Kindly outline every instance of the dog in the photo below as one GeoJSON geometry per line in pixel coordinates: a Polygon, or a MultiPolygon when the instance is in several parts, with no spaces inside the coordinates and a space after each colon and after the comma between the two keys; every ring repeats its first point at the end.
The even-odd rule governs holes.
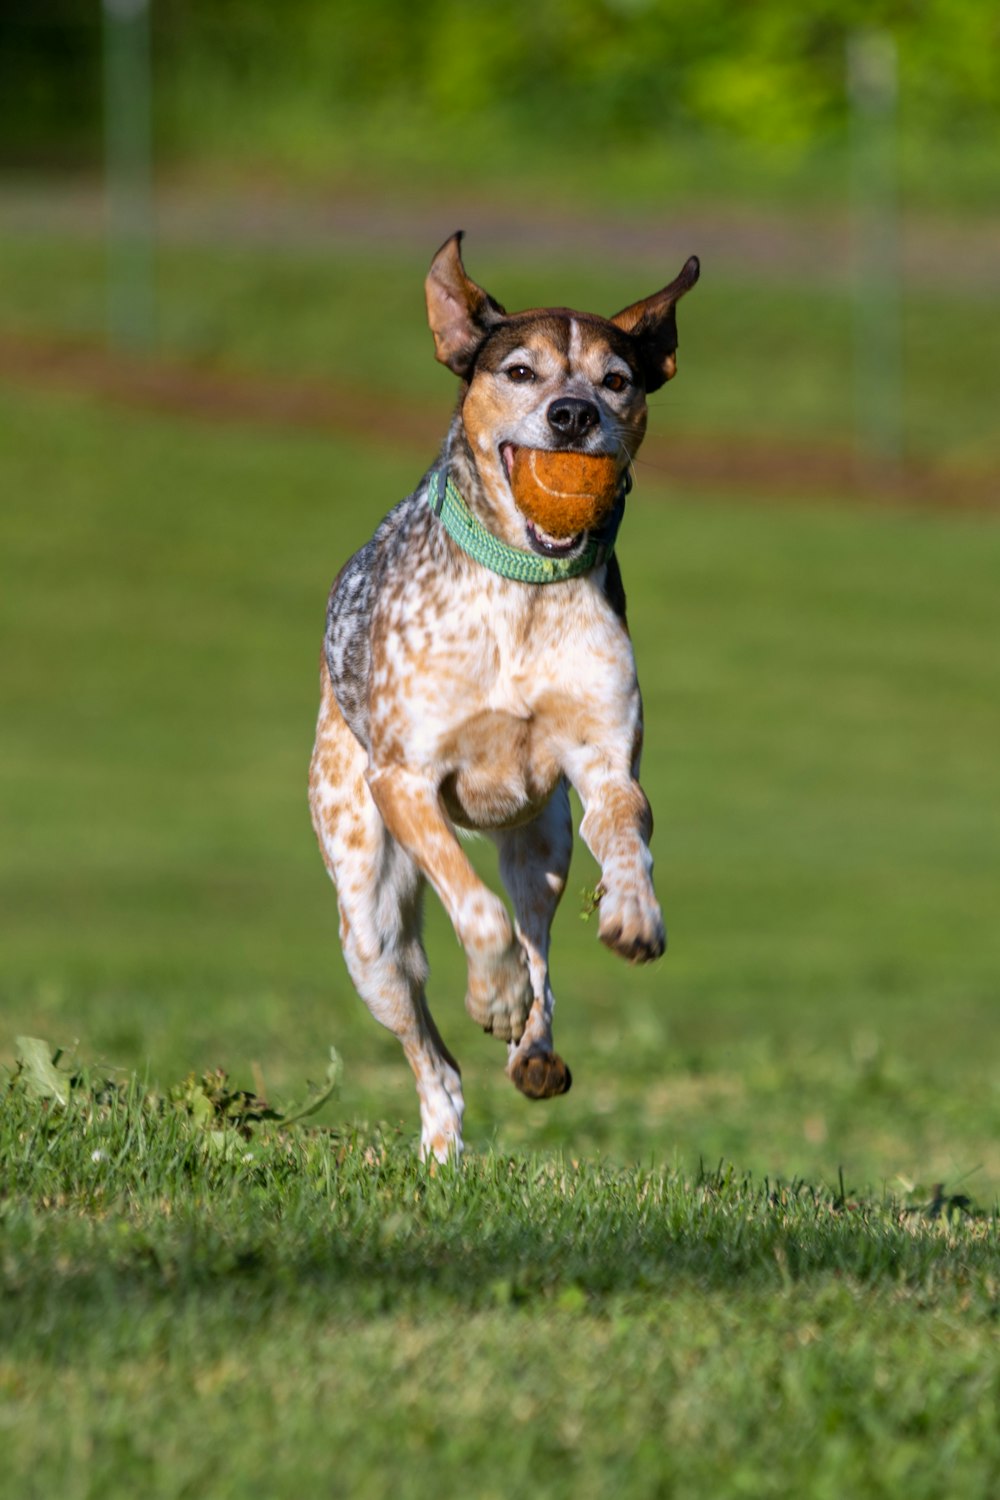
{"type": "Polygon", "coordinates": [[[443,1161],[461,1155],[464,1104],[459,1066],[441,1038],[424,996],[428,967],[421,939],[423,893],[428,881],[444,905],[468,961],[466,1007],[473,1020],[508,1045],[506,1072],[523,1095],[540,1100],[567,1092],[572,1078],[551,1040],[554,1000],[548,970],[550,926],[567,879],[572,839],[569,787],[577,789],[584,811],[580,832],[599,864],[599,937],[633,964],[657,959],[665,951],[665,928],[651,879],[651,809],[638,781],[643,734],[642,708],[614,540],[647,419],[646,397],[675,375],[677,301],[698,281],[699,261],[692,256],[668,287],[608,318],[557,307],[510,314],[464,271],[459,231],[435,255],[424,286],[436,357],[461,379],[459,402],[437,462],[339,573],[329,596],[321,674],[321,700],[309,782],[312,821],[338,896],[340,938],[350,977],[375,1018],[398,1037],[415,1076],[421,1115],[421,1157],[443,1161]],[[500,875],[515,914],[479,879],[455,832],[482,831],[498,846],[500,875]]]}

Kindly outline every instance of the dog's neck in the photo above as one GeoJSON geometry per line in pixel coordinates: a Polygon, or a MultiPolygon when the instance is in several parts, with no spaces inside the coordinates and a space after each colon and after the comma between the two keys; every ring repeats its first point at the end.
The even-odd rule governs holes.
{"type": "Polygon", "coordinates": [[[441,451],[440,465],[450,473],[468,508],[485,527],[508,545],[523,546],[523,537],[517,534],[510,534],[510,525],[503,510],[490,493],[490,486],[484,481],[465,428],[460,400],[441,451]]]}

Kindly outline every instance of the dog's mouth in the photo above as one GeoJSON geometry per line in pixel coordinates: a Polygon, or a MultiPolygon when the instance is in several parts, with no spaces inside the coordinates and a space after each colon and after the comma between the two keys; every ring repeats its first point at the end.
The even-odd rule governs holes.
{"type": "Polygon", "coordinates": [[[525,526],[527,538],[530,546],[535,552],[548,557],[565,557],[576,551],[584,540],[585,532],[580,532],[569,538],[554,538],[530,520],[526,520],[525,526]]]}
{"type": "MultiPolygon", "coordinates": [[[[585,532],[581,531],[569,537],[556,537],[547,532],[536,522],[523,516],[528,544],[532,550],[543,556],[555,558],[567,557],[579,549],[585,537],[585,532]]],[[[500,454],[505,473],[509,482],[512,476],[517,445],[506,441],[500,448],[500,454]]]]}

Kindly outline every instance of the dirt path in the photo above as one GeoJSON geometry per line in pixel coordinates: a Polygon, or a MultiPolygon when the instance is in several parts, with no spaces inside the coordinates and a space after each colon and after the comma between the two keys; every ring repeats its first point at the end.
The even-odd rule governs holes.
{"type": "MultiPolygon", "coordinates": [[[[388,408],[383,398],[326,382],[277,380],[234,369],[208,369],[175,361],[130,358],[98,347],[65,342],[0,336],[0,379],[37,388],[79,391],[121,404],[207,421],[310,430],[372,440],[411,452],[422,462],[430,462],[442,438],[445,415],[439,407],[395,402],[388,408]]],[[[919,505],[935,508],[1000,511],[1000,472],[964,473],[938,466],[909,465],[894,473],[860,468],[849,449],[830,446],[751,443],[741,439],[648,437],[644,445],[638,472],[702,491],[801,501],[850,499],[867,503],[919,505]]]]}

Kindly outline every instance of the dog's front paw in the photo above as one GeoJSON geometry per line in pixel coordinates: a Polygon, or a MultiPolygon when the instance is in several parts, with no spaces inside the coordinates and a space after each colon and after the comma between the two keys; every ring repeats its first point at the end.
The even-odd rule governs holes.
{"type": "Polygon", "coordinates": [[[524,1056],[515,1056],[508,1068],[508,1074],[515,1085],[526,1097],[538,1100],[551,1098],[568,1092],[573,1081],[570,1069],[559,1055],[550,1051],[533,1051],[524,1056]]]}
{"type": "Polygon", "coordinates": [[[599,937],[605,945],[631,963],[645,963],[661,957],[666,947],[666,934],[662,913],[650,886],[647,890],[614,888],[603,890],[600,902],[599,937]]]}
{"type": "Polygon", "coordinates": [[[527,957],[519,941],[515,937],[498,955],[486,961],[470,959],[466,1007],[471,1018],[486,1031],[505,1041],[518,1041],[522,1035],[533,1000],[527,957]]]}

